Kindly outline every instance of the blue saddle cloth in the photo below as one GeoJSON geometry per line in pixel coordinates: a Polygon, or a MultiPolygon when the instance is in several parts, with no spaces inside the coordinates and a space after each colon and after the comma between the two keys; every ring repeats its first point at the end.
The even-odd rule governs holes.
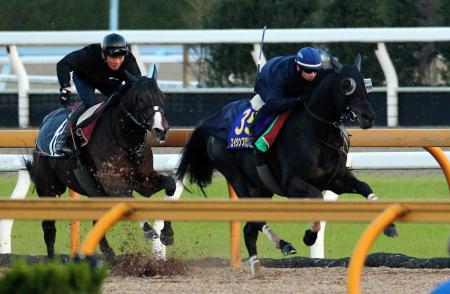
{"type": "Polygon", "coordinates": [[[57,153],[57,151],[64,142],[65,138],[61,136],[65,127],[67,123],[67,116],[65,108],[60,108],[53,111],[45,116],[40,128],[39,133],[36,140],[36,149],[45,155],[55,157],[60,157],[65,155],[57,153]]]}
{"type": "Polygon", "coordinates": [[[221,140],[225,141],[227,140],[236,118],[242,111],[250,106],[250,99],[241,99],[243,100],[238,100],[224,106],[222,110],[207,118],[203,122],[203,126],[215,137],[221,140]]]}
{"type": "MultiPolygon", "coordinates": [[[[232,102],[223,107],[222,110],[204,120],[203,125],[214,137],[227,142],[227,149],[241,149],[252,148],[251,144],[248,143],[249,131],[249,126],[253,121],[253,117],[255,113],[251,108],[250,99],[243,99],[232,102]]],[[[269,116],[260,119],[258,125],[255,126],[255,135],[257,136],[263,133],[266,128],[273,120],[274,116],[269,116]]]]}

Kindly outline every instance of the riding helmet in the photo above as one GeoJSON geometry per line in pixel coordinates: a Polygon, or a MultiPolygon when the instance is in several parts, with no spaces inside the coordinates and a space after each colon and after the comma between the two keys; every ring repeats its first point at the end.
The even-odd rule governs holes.
{"type": "Polygon", "coordinates": [[[305,48],[300,49],[297,54],[295,60],[295,62],[301,66],[302,68],[311,70],[316,71],[322,69],[321,57],[320,54],[319,50],[314,48],[308,47],[303,47],[305,48]]]}
{"type": "Polygon", "coordinates": [[[118,34],[114,33],[110,34],[109,34],[104,37],[101,43],[101,47],[102,51],[105,55],[114,56],[122,56],[127,55],[129,50],[127,44],[127,43],[124,37],[118,34]]]}

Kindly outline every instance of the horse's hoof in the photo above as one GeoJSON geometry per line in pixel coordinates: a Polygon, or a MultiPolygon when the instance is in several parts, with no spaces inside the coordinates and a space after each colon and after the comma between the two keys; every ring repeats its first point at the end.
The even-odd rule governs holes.
{"type": "Polygon", "coordinates": [[[170,177],[168,177],[165,182],[165,192],[167,196],[173,196],[176,190],[176,183],[174,178],[170,177]]]}
{"type": "Polygon", "coordinates": [[[255,275],[259,275],[261,272],[261,264],[259,260],[256,255],[251,257],[250,256],[249,261],[250,265],[252,274],[255,275]]]}
{"type": "Polygon", "coordinates": [[[115,255],[114,251],[111,250],[103,253],[106,261],[110,264],[114,264],[114,262],[116,258],[116,253],[115,255]]]}
{"type": "Polygon", "coordinates": [[[306,230],[304,235],[303,237],[303,241],[305,245],[310,246],[314,245],[317,238],[317,232],[314,232],[309,229],[307,230],[306,230]]]}
{"type": "Polygon", "coordinates": [[[290,254],[295,254],[297,253],[296,249],[291,245],[293,244],[288,243],[283,246],[282,245],[281,252],[284,255],[282,256],[292,255],[290,254]]]}
{"type": "Polygon", "coordinates": [[[395,224],[392,224],[390,225],[384,229],[384,235],[390,237],[398,237],[398,235],[395,224]]]}
{"type": "Polygon", "coordinates": [[[144,239],[145,241],[154,240],[160,237],[156,231],[152,228],[146,231],[144,231],[144,239]]]}
{"type": "Polygon", "coordinates": [[[168,246],[173,245],[174,243],[174,234],[172,229],[171,226],[169,226],[165,225],[163,229],[161,231],[160,240],[163,245],[168,246]]]}

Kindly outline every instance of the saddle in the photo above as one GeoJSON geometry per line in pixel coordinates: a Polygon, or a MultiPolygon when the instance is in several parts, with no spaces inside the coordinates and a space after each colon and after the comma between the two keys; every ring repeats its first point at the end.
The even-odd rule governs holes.
{"type": "MultiPolygon", "coordinates": [[[[39,133],[36,139],[36,150],[42,155],[52,157],[61,157],[65,155],[58,153],[59,147],[65,143],[66,137],[64,134],[64,129],[66,128],[68,112],[65,108],[59,108],[46,116],[41,125],[39,133]]],[[[85,146],[90,140],[99,118],[105,108],[106,104],[102,102],[91,107],[82,114],[77,121],[75,133],[79,139],[81,147],[85,146]]]]}

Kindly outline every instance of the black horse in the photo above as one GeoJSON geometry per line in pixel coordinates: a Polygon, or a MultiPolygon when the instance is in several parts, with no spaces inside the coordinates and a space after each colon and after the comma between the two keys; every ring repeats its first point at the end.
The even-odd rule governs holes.
{"type": "MultiPolygon", "coordinates": [[[[359,54],[354,65],[342,65],[332,57],[333,68],[320,73],[306,103],[295,108],[290,115],[272,147],[264,155],[249,149],[231,151],[226,148],[227,143],[216,136],[209,126],[211,122],[207,119],[196,127],[183,151],[177,174],[178,179],[183,179],[187,174],[190,181],[198,185],[202,189],[211,183],[214,168],[222,173],[240,198],[259,197],[272,197],[274,193],[291,198],[322,198],[322,191],[330,190],[338,194],[347,193],[358,193],[369,199],[377,199],[370,186],[355,177],[346,167],[346,161],[349,144],[349,139],[342,122],[343,118],[357,119],[360,128],[367,129],[373,126],[375,117],[374,112],[369,102],[364,80],[360,72],[361,60],[359,54]],[[273,176],[269,177],[273,183],[261,179],[260,174],[264,174],[262,167],[266,167],[273,176]]],[[[281,248],[283,254],[295,253],[295,249],[287,242],[281,239],[263,222],[248,222],[244,228],[244,236],[252,267],[258,262],[256,258],[257,253],[256,246],[258,232],[261,231],[271,239],[277,248],[281,248]]],[[[314,245],[321,223],[317,221],[305,233],[303,240],[309,246],[314,245]]],[[[389,234],[394,235],[392,230],[389,234]]]]}
{"type": "MultiPolygon", "coordinates": [[[[89,143],[83,147],[79,148],[76,156],[51,157],[42,153],[38,145],[33,153],[33,160],[25,163],[35,185],[37,193],[40,197],[58,197],[65,192],[67,187],[83,195],[90,196],[100,196],[131,197],[133,190],[144,196],[149,197],[164,188],[167,195],[172,196],[176,186],[173,178],[161,174],[153,170],[153,156],[151,148],[147,141],[147,132],[151,132],[156,142],[164,142],[169,127],[163,109],[165,97],[162,91],[158,88],[156,77],[156,68],[151,77],[138,77],[127,74],[128,80],[119,92],[109,98],[103,111],[99,118],[89,143]],[[86,171],[90,172],[86,177],[86,171]]],[[[48,257],[53,258],[56,233],[55,220],[44,220],[42,224],[48,257]]],[[[161,241],[166,245],[171,245],[173,241],[173,233],[170,222],[164,222],[164,228],[161,232],[161,241]]],[[[113,260],[115,254],[104,237],[100,243],[101,250],[109,260],[113,260]]],[[[144,235],[149,238],[156,238],[155,233],[148,223],[142,223],[144,235]]],[[[55,112],[64,110],[58,109],[55,112]]]]}

